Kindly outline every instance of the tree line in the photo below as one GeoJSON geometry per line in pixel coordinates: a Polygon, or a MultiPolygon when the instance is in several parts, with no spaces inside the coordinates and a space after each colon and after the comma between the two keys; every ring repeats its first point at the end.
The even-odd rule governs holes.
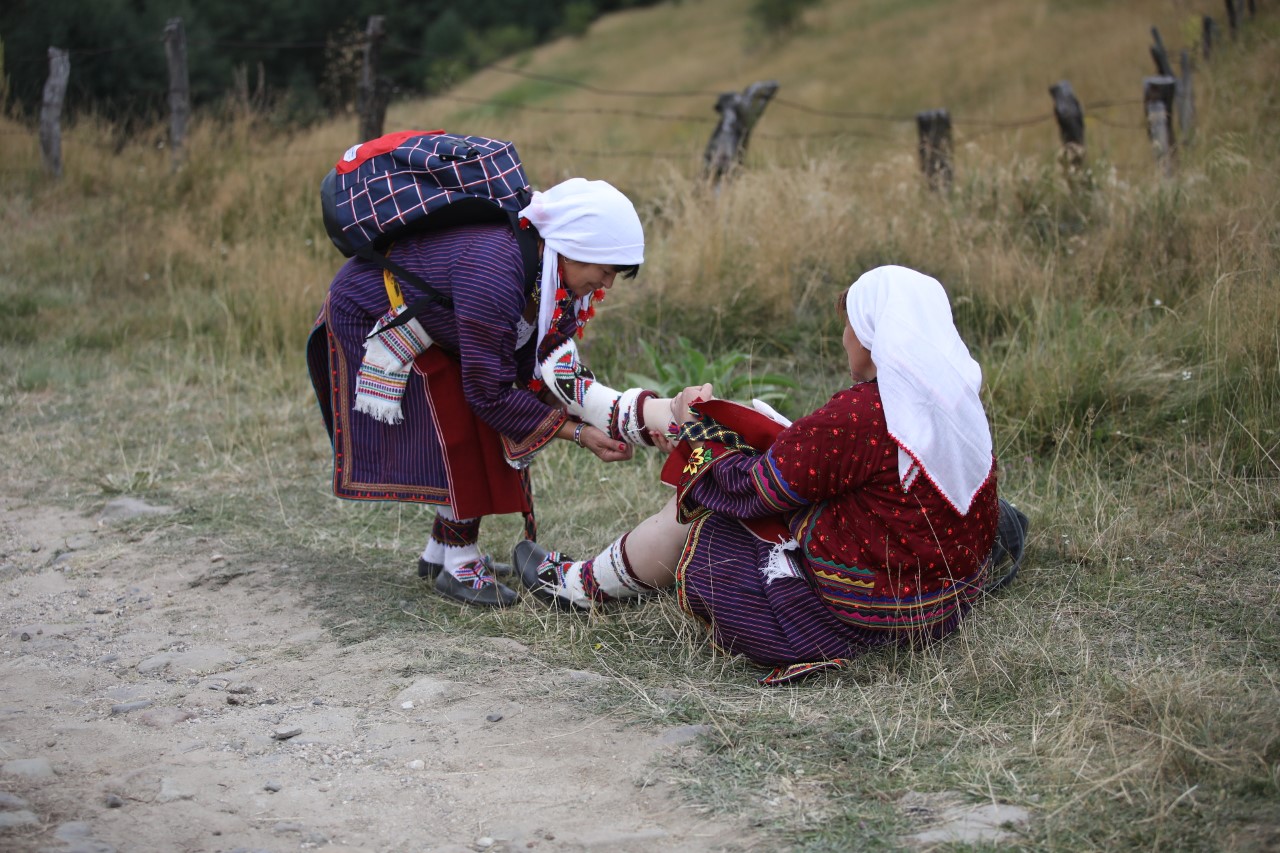
{"type": "Polygon", "coordinates": [[[251,4],[231,0],[9,0],[0,7],[0,41],[10,106],[28,117],[37,114],[47,73],[46,51],[51,45],[70,51],[74,65],[65,103],[69,112],[92,111],[116,121],[151,121],[164,113],[167,72],[161,37],[168,18],[182,17],[187,35],[192,103],[197,109],[246,98],[288,123],[303,123],[352,108],[366,21],[371,14],[385,14],[388,26],[379,69],[395,92],[430,95],[484,65],[561,35],[581,35],[600,14],[632,6],[650,5],[656,0],[471,0],[464,4],[442,0],[392,3],[382,0],[263,0],[251,4]]]}

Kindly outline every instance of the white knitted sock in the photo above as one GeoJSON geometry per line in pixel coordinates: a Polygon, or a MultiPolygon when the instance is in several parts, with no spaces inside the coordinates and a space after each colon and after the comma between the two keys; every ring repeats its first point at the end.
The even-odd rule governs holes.
{"type": "Polygon", "coordinates": [[[591,371],[580,360],[575,341],[571,339],[554,348],[541,365],[541,371],[548,389],[565,408],[568,413],[600,429],[613,438],[634,445],[650,444],[641,427],[643,421],[641,409],[643,389],[635,388],[620,392],[599,382],[591,371]]]}
{"type": "Polygon", "coordinates": [[[625,554],[626,533],[609,545],[593,559],[583,561],[561,562],[557,568],[555,594],[569,601],[579,608],[589,609],[593,601],[600,602],[616,599],[635,597],[644,593],[646,589],[630,572],[625,554]]]}
{"type": "MultiPolygon", "coordinates": [[[[476,569],[472,564],[482,556],[477,543],[460,546],[446,544],[436,539],[433,531],[422,553],[423,560],[443,565],[444,570],[459,580],[471,581],[476,569]]],[[[438,520],[451,523],[469,524],[477,519],[458,519],[450,506],[442,505],[437,508],[438,520]]]]}

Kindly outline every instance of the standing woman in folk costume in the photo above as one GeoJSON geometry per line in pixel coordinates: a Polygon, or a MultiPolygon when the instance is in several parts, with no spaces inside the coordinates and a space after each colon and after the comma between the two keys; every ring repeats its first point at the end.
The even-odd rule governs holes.
{"type": "Polygon", "coordinates": [[[936,280],[906,268],[890,266],[866,272],[846,292],[844,343],[853,384],[792,425],[771,425],[772,442],[762,454],[743,441],[744,434],[760,434],[754,412],[711,401],[710,386],[686,389],[671,405],[677,421],[684,421],[685,457],[675,496],[662,510],[613,543],[594,559],[577,563],[528,541],[517,544],[515,555],[521,578],[540,598],[561,606],[590,607],[593,603],[631,594],[610,579],[621,570],[655,589],[676,583],[683,607],[708,625],[718,647],[777,668],[766,680],[773,684],[889,644],[937,639],[954,631],[978,595],[1011,579],[1021,556],[1027,518],[998,497],[991,434],[979,395],[981,372],[954,326],[947,294],[936,280]],[[716,422],[702,407],[738,424],[716,422]]]}
{"type": "Polygon", "coordinates": [[[634,445],[664,442],[671,402],[639,388],[620,393],[601,385],[578,360],[575,341],[594,312],[593,303],[620,278],[633,278],[643,260],[643,229],[632,203],[609,183],[575,178],[535,194],[520,214],[521,225],[539,234],[539,271],[532,292],[526,292],[524,263],[515,235],[507,224],[466,225],[404,237],[393,246],[393,259],[452,300],[451,306],[434,303],[410,322],[380,331],[423,294],[368,260],[352,257],[335,276],[308,345],[309,370],[334,448],[333,490],[339,498],[437,504],[435,523],[418,563],[420,576],[434,578],[437,591],[452,599],[481,606],[510,606],[518,595],[494,577],[504,569],[478,550],[479,525],[486,514],[523,512],[528,536],[535,535],[526,469],[536,453],[554,438],[573,441],[607,463],[631,458],[634,445]]]}

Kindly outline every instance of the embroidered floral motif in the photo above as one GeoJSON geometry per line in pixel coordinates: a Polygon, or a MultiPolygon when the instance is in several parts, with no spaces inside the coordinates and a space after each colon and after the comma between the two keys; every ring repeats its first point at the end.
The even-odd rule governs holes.
{"type": "Polygon", "coordinates": [[[705,446],[694,449],[690,456],[688,461],[682,470],[682,474],[689,476],[694,476],[706,465],[711,462],[713,458],[713,454],[711,450],[705,446]]]}

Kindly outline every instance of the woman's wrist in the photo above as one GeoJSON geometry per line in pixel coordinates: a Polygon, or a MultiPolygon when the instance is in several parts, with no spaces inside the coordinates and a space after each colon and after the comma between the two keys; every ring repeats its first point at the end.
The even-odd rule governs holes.
{"type": "Polygon", "coordinates": [[[585,422],[579,422],[574,429],[572,436],[572,440],[580,447],[584,447],[582,440],[582,434],[587,425],[585,422]]]}

